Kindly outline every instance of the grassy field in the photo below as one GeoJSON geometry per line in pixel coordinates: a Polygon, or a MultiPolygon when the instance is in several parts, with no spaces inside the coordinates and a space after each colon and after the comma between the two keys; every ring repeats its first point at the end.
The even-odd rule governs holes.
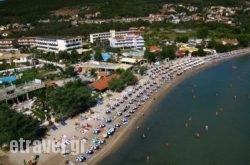
{"type": "Polygon", "coordinates": [[[188,29],[179,29],[187,32],[179,33],[174,30],[175,29],[160,28],[158,29],[150,29],[146,31],[144,36],[147,44],[149,44],[146,46],[152,45],[156,45],[160,44],[161,41],[168,40],[174,40],[178,37],[182,36],[186,36],[190,38],[194,37],[195,35],[195,31],[188,29]]]}

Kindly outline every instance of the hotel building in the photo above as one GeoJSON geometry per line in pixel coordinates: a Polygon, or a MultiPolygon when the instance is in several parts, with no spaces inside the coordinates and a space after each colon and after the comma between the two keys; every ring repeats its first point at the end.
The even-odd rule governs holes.
{"type": "Polygon", "coordinates": [[[57,53],[60,51],[70,51],[70,50],[82,48],[82,38],[80,37],[44,37],[37,37],[35,43],[36,48],[39,50],[41,50],[47,52],[53,52],[57,53]]]}
{"type": "Polygon", "coordinates": [[[20,46],[26,46],[31,47],[35,46],[36,37],[22,37],[17,39],[17,44],[20,46]]]}
{"type": "Polygon", "coordinates": [[[134,35],[128,35],[126,36],[125,36],[109,38],[110,43],[110,47],[115,48],[143,48],[145,43],[144,38],[142,36],[134,35]]]}
{"type": "Polygon", "coordinates": [[[110,30],[109,32],[105,32],[99,33],[90,34],[90,42],[93,43],[98,40],[102,41],[104,40],[108,40],[110,38],[116,37],[120,37],[130,35],[142,35],[142,31],[134,28],[131,28],[127,31],[120,31],[110,30]]]}
{"type": "Polygon", "coordinates": [[[10,50],[15,48],[17,44],[17,41],[14,39],[1,39],[0,42],[0,50],[10,50]]]}

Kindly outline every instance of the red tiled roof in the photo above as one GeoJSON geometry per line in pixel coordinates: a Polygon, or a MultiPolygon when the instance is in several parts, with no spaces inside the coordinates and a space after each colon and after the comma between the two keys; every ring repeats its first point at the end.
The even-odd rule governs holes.
{"type": "Polygon", "coordinates": [[[110,81],[114,78],[118,78],[121,76],[117,74],[112,74],[112,75],[101,78],[101,79],[94,82],[90,84],[90,86],[97,90],[102,91],[108,88],[108,85],[109,81],[110,81]]]}
{"type": "Polygon", "coordinates": [[[175,55],[179,57],[184,56],[185,56],[185,51],[181,50],[177,50],[175,53],[175,55]]]}
{"type": "Polygon", "coordinates": [[[149,51],[153,53],[154,52],[158,52],[162,50],[157,46],[150,46],[149,50],[150,49],[149,51]]]}

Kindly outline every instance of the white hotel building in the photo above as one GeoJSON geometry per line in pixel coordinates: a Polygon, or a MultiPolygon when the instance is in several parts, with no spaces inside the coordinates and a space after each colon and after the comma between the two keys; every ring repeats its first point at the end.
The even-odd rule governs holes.
{"type": "Polygon", "coordinates": [[[35,43],[36,48],[39,50],[41,50],[47,52],[53,52],[57,53],[60,51],[70,51],[70,50],[82,48],[82,38],[80,37],[37,37],[35,43]]]}
{"type": "Polygon", "coordinates": [[[115,48],[143,48],[145,43],[144,38],[142,36],[134,35],[128,35],[126,36],[125,36],[109,38],[110,46],[110,47],[115,48]]]}
{"type": "Polygon", "coordinates": [[[119,31],[111,30],[108,32],[96,33],[90,34],[90,42],[93,43],[98,40],[102,41],[105,40],[109,40],[109,38],[120,37],[134,34],[137,35],[142,35],[142,31],[138,30],[131,29],[127,31],[119,31]]]}

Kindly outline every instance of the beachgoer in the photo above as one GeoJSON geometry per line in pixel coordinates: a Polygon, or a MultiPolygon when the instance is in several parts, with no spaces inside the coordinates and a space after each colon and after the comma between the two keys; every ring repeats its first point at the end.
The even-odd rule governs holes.
{"type": "Polygon", "coordinates": [[[143,133],[142,137],[145,138],[146,138],[146,135],[143,133]]]}
{"type": "Polygon", "coordinates": [[[150,158],[149,155],[147,155],[146,159],[148,162],[150,158]]]}
{"type": "Polygon", "coordinates": [[[166,148],[168,148],[169,147],[169,143],[165,143],[166,148]]]}
{"type": "Polygon", "coordinates": [[[196,138],[200,138],[200,136],[199,132],[196,132],[196,138]]]}
{"type": "Polygon", "coordinates": [[[218,112],[216,110],[216,116],[218,116],[218,112]]]}
{"type": "Polygon", "coordinates": [[[208,131],[208,125],[205,125],[205,131],[208,131]]]}
{"type": "Polygon", "coordinates": [[[187,128],[189,126],[187,121],[186,123],[185,121],[185,127],[187,128]]]}

